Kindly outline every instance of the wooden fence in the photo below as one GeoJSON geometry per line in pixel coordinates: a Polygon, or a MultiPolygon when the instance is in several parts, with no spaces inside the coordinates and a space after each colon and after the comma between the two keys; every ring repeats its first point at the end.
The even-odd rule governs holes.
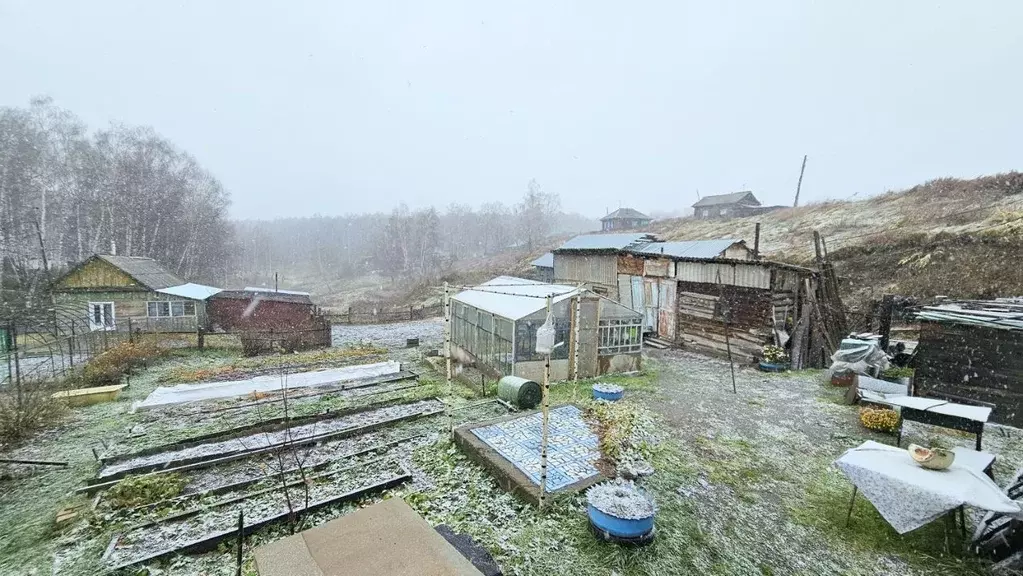
{"type": "Polygon", "coordinates": [[[427,306],[417,307],[413,306],[387,309],[367,308],[356,309],[350,306],[347,311],[333,311],[329,313],[331,324],[369,324],[403,322],[438,317],[443,315],[443,305],[427,306]]]}

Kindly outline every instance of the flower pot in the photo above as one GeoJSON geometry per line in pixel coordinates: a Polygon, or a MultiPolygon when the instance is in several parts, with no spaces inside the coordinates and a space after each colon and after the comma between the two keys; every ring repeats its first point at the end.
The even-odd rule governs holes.
{"type": "Polygon", "coordinates": [[[831,385],[838,387],[846,387],[851,386],[855,378],[855,373],[851,371],[838,371],[833,374],[831,378],[831,385]]]}
{"type": "Polygon", "coordinates": [[[760,361],[758,366],[759,370],[766,372],[783,372],[788,370],[789,366],[787,363],[771,363],[764,361],[760,361]]]}
{"type": "Polygon", "coordinates": [[[612,387],[602,388],[600,384],[595,384],[592,389],[593,398],[608,401],[616,401],[621,399],[624,394],[624,389],[616,386],[612,387]]]}
{"type": "Polygon", "coordinates": [[[654,522],[654,515],[638,519],[622,519],[605,513],[595,508],[592,504],[587,504],[588,517],[595,527],[619,538],[636,538],[648,534],[653,530],[654,522]]]}

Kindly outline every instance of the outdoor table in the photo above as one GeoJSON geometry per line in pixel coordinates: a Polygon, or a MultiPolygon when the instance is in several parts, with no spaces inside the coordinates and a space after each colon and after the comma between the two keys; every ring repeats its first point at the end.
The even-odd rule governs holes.
{"type": "Polygon", "coordinates": [[[1004,513],[1023,518],[1023,510],[1018,503],[1010,499],[983,471],[987,458],[971,455],[960,462],[958,457],[947,470],[928,470],[917,464],[906,450],[870,441],[847,451],[834,462],[855,487],[847,516],[848,522],[857,492],[861,492],[891,526],[900,534],[916,529],[950,512],[954,512],[967,505],[986,510],[1004,513]]]}
{"type": "MultiPolygon", "coordinates": [[[[892,405],[901,407],[901,415],[902,421],[909,420],[953,429],[975,434],[976,440],[976,450],[981,451],[984,426],[990,416],[992,408],[954,403],[938,399],[910,396],[886,397],[883,402],[892,405]]],[[[901,444],[902,434],[902,425],[900,422],[897,444],[901,444]]]]}

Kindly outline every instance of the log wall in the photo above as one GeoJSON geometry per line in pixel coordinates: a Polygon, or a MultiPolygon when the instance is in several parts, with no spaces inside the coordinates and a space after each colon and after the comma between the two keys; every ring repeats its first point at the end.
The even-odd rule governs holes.
{"type": "Polygon", "coordinates": [[[995,404],[990,421],[1019,427],[1023,425],[1023,332],[975,326],[922,321],[919,342],[913,364],[916,369],[914,381],[917,393],[938,396],[948,395],[969,400],[995,404]]]}
{"type": "Polygon", "coordinates": [[[688,282],[679,282],[677,297],[678,318],[677,327],[677,339],[685,345],[713,353],[727,353],[725,327],[722,318],[722,294],[729,312],[729,337],[733,358],[745,362],[751,362],[760,355],[764,345],[773,342],[772,325],[773,304],[771,291],[735,286],[688,282]]]}

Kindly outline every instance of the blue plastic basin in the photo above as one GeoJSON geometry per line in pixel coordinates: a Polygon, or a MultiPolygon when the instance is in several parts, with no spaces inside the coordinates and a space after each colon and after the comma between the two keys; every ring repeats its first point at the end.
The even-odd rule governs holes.
{"type": "Polygon", "coordinates": [[[620,392],[615,393],[611,393],[601,392],[595,389],[592,390],[594,399],[601,399],[609,401],[616,401],[622,398],[624,394],[624,390],[620,392]]]}
{"type": "Polygon", "coordinates": [[[614,536],[625,538],[635,538],[647,534],[653,529],[654,523],[654,516],[652,515],[646,518],[638,519],[623,519],[612,516],[602,512],[591,505],[587,503],[588,514],[591,521],[596,527],[614,536]]]}
{"type": "Polygon", "coordinates": [[[788,369],[788,364],[773,364],[762,361],[758,363],[761,371],[770,372],[782,372],[788,369]]]}

